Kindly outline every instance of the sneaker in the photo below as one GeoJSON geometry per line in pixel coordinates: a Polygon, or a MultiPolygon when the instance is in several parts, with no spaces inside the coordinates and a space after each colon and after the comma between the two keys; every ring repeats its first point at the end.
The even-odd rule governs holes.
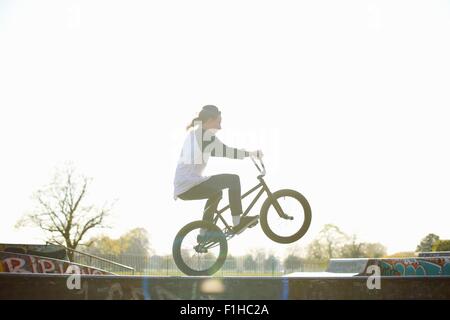
{"type": "Polygon", "coordinates": [[[240,223],[236,226],[233,227],[233,231],[235,234],[239,234],[245,230],[247,228],[251,228],[257,225],[259,221],[259,215],[255,216],[247,216],[241,217],[241,219],[240,223]]]}
{"type": "Polygon", "coordinates": [[[220,239],[220,234],[218,234],[214,231],[212,231],[208,230],[204,235],[199,234],[197,237],[197,242],[200,243],[212,242],[219,241],[220,239]]]}

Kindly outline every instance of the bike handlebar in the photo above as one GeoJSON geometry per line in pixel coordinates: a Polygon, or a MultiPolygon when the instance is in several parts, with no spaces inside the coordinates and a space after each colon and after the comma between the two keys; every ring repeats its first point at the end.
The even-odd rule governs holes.
{"type": "Polygon", "coordinates": [[[262,158],[257,158],[260,162],[261,165],[263,169],[261,171],[261,168],[260,168],[255,160],[255,157],[254,156],[250,156],[251,159],[258,170],[263,176],[266,174],[266,171],[262,158]]]}

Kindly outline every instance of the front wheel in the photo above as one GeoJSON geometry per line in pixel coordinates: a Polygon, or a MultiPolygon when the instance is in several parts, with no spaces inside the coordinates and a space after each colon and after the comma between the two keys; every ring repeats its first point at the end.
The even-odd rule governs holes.
{"type": "Polygon", "coordinates": [[[224,265],[227,255],[228,247],[226,238],[223,232],[214,224],[204,221],[194,221],[183,227],[177,234],[174,241],[172,249],[173,256],[175,263],[180,270],[187,275],[194,276],[207,276],[215,273],[224,265]],[[202,229],[205,231],[201,236],[200,233],[202,229]]]}
{"type": "Polygon", "coordinates": [[[311,208],[305,197],[297,191],[288,189],[284,189],[272,193],[273,199],[277,201],[285,216],[280,216],[274,205],[270,198],[266,199],[261,208],[260,221],[263,232],[272,240],[276,242],[286,244],[294,242],[298,240],[304,236],[308,230],[310,225],[312,216],[311,212],[311,208]]]}

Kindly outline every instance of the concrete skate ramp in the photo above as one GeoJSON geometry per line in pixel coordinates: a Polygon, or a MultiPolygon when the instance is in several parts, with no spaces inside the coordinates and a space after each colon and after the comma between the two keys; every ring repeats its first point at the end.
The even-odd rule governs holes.
{"type": "Polygon", "coordinates": [[[438,252],[421,252],[419,253],[419,257],[450,257],[450,251],[442,251],[438,252]]]}
{"type": "Polygon", "coordinates": [[[328,264],[326,272],[331,273],[351,273],[355,275],[364,274],[369,263],[369,259],[331,259],[328,264]]]}
{"type": "Polygon", "coordinates": [[[0,243],[0,251],[5,252],[14,253],[27,254],[37,256],[69,261],[66,249],[62,246],[51,244],[18,244],[4,243],[0,243]]]}
{"type": "Polygon", "coordinates": [[[232,277],[220,278],[198,277],[142,277],[136,276],[82,275],[79,279],[79,288],[76,288],[73,276],[57,274],[32,274],[0,273],[0,299],[144,299],[153,300],[176,299],[216,299],[283,300],[290,299],[294,300],[305,299],[450,299],[450,276],[414,276],[404,277],[392,276],[379,278],[380,289],[369,289],[368,283],[373,283],[372,279],[366,276],[348,276],[332,277],[328,276],[280,277],[232,277]]]}

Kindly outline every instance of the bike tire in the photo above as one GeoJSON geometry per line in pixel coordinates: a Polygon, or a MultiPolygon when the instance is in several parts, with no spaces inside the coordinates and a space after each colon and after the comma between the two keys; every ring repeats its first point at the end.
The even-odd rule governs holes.
{"type": "Polygon", "coordinates": [[[276,242],[284,244],[292,243],[298,240],[304,236],[308,230],[311,223],[312,215],[310,206],[306,198],[300,193],[294,190],[287,189],[283,189],[277,191],[272,194],[275,199],[283,197],[291,197],[295,199],[300,203],[303,208],[304,216],[304,220],[302,225],[297,232],[290,236],[281,236],[275,233],[270,227],[268,221],[268,215],[269,209],[272,205],[272,202],[270,198],[266,199],[261,208],[260,219],[261,228],[268,238],[276,242]]]}
{"type": "Polygon", "coordinates": [[[210,276],[219,271],[225,262],[227,257],[228,247],[227,239],[220,228],[214,224],[201,220],[192,222],[186,225],[179,231],[175,237],[173,244],[172,251],[173,256],[176,266],[185,274],[191,276],[210,276]],[[183,241],[187,234],[193,230],[203,228],[209,231],[213,232],[217,235],[220,248],[220,252],[217,259],[211,267],[204,270],[195,270],[190,267],[183,259],[181,246],[183,241]]]}

